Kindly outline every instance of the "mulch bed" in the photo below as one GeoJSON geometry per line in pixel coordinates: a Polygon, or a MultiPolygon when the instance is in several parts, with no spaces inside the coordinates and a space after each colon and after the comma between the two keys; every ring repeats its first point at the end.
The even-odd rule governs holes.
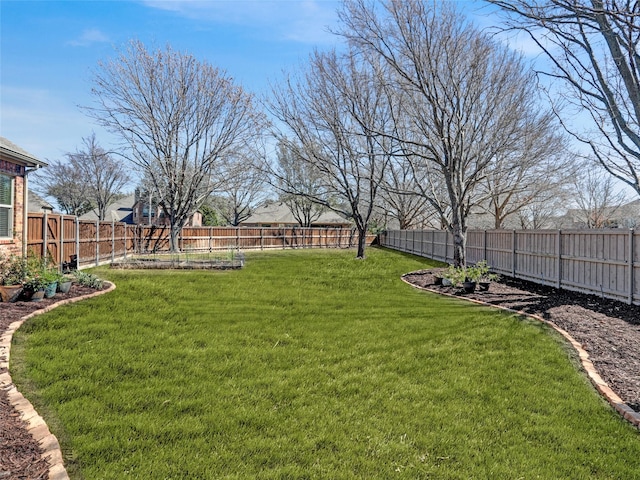
{"type": "MultiPolygon", "coordinates": [[[[404,279],[417,286],[436,289],[444,293],[461,296],[539,316],[554,323],[569,333],[589,354],[591,360],[602,377],[624,402],[636,411],[640,412],[640,307],[627,305],[620,302],[543,286],[520,280],[504,278],[499,282],[492,283],[489,291],[464,294],[460,288],[436,286],[434,274],[438,269],[414,272],[405,275],[404,279]]],[[[40,458],[40,446],[32,439],[19,415],[8,402],[6,392],[0,388],[0,479],[23,479],[44,480],[48,478],[48,464],[40,458]]],[[[95,290],[74,284],[68,294],[57,294],[55,298],[35,303],[28,302],[0,303],[0,335],[4,332],[10,324],[34,311],[61,300],[88,294],[95,290]]]]}

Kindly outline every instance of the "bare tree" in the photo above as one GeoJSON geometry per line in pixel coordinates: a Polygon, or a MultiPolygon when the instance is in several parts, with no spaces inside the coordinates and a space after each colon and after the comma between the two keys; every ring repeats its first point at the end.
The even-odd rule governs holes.
{"type": "MultiPolygon", "coordinates": [[[[416,168],[429,170],[432,178],[438,178],[445,188],[446,200],[430,197],[431,188],[425,187],[424,194],[445,221],[454,238],[454,264],[464,266],[467,217],[480,185],[495,157],[509,151],[520,136],[531,111],[537,110],[535,77],[526,67],[521,57],[469,24],[464,16],[451,4],[427,3],[416,0],[388,0],[381,6],[363,0],[348,0],[340,14],[344,26],[340,33],[356,48],[382,59],[393,73],[393,80],[405,94],[398,106],[405,110],[403,135],[396,139],[402,142],[405,153],[417,163],[416,168]]],[[[400,111],[393,114],[398,119],[400,111]]]]}
{"type": "Polygon", "coordinates": [[[107,151],[99,145],[94,132],[89,136],[82,139],[84,145],[75,152],[66,154],[67,162],[53,162],[44,174],[38,177],[38,182],[44,194],[56,198],[60,208],[75,215],[80,215],[94,209],[100,221],[105,219],[107,207],[122,195],[122,191],[131,178],[122,164],[114,158],[113,154],[107,151]]]}
{"type": "Polygon", "coordinates": [[[576,219],[580,225],[586,228],[598,228],[617,227],[615,220],[615,215],[626,200],[626,195],[616,187],[614,179],[608,175],[604,175],[598,169],[592,168],[586,170],[574,179],[574,197],[577,208],[574,210],[576,219]]]}
{"type": "Polygon", "coordinates": [[[149,176],[156,190],[163,192],[161,206],[170,223],[170,247],[175,251],[179,249],[178,234],[189,217],[211,193],[213,186],[212,175],[223,160],[247,143],[260,132],[263,116],[257,112],[249,95],[222,71],[187,54],[176,52],[170,48],[149,52],[141,42],[132,42],[127,50],[114,60],[101,63],[94,79],[93,93],[99,105],[89,109],[89,113],[105,126],[122,138],[127,148],[126,158],[133,165],[149,176]]]}
{"type": "Polygon", "coordinates": [[[81,171],[82,175],[89,186],[90,192],[89,198],[95,207],[99,220],[104,220],[108,206],[121,196],[123,188],[129,183],[130,177],[123,165],[115,159],[113,155],[103,149],[97,142],[94,132],[89,137],[83,138],[83,148],[68,156],[70,163],[81,171]]]}
{"type": "Polygon", "coordinates": [[[266,179],[262,170],[258,168],[251,154],[245,153],[233,155],[227,158],[224,166],[216,174],[216,181],[218,185],[209,199],[209,203],[228,224],[235,226],[250,216],[256,205],[264,200],[266,179]]]}
{"type": "Polygon", "coordinates": [[[522,229],[538,229],[561,228],[561,215],[566,211],[566,207],[571,196],[569,192],[570,184],[552,186],[545,195],[537,196],[519,210],[516,214],[518,227],[522,229]]]}
{"type": "Polygon", "coordinates": [[[501,152],[494,158],[480,187],[480,194],[483,198],[479,203],[494,219],[493,229],[503,228],[506,219],[517,215],[519,211],[537,202],[552,202],[554,196],[562,186],[570,183],[578,167],[574,154],[569,151],[566,137],[561,134],[561,129],[554,120],[552,112],[540,115],[534,115],[523,127],[522,135],[515,140],[510,151],[501,152]]]}
{"type": "Polygon", "coordinates": [[[526,32],[550,61],[553,67],[543,72],[553,80],[560,80],[566,88],[558,92],[559,97],[570,102],[591,116],[593,128],[581,131],[572,125],[568,115],[564,117],[565,127],[579,140],[588,146],[602,166],[612,175],[633,188],[640,196],[640,56],[637,48],[640,37],[640,2],[628,0],[487,0],[503,8],[508,15],[506,27],[526,32]]]}
{"type": "Polygon", "coordinates": [[[312,197],[322,197],[323,181],[319,170],[313,165],[298,158],[295,154],[286,144],[280,143],[278,147],[277,164],[276,168],[277,172],[275,187],[282,191],[281,200],[291,210],[292,214],[302,227],[310,227],[314,221],[318,219],[325,210],[324,206],[314,201],[312,197]],[[292,190],[304,193],[286,193],[292,190]]]}
{"type": "Polygon", "coordinates": [[[393,158],[389,163],[381,190],[378,205],[379,209],[385,213],[384,217],[397,220],[400,229],[420,228],[432,223],[433,219],[437,214],[426,196],[419,193],[420,187],[425,182],[419,180],[413,168],[410,160],[401,155],[393,158]]]}
{"type": "Polygon", "coordinates": [[[81,169],[70,161],[52,160],[47,160],[48,166],[45,172],[41,171],[34,173],[34,184],[38,192],[44,196],[48,196],[54,198],[59,209],[67,214],[78,216],[82,215],[90,211],[94,208],[90,200],[90,186],[84,177],[81,169]]]}
{"type": "Polygon", "coordinates": [[[286,193],[304,195],[313,201],[352,219],[358,232],[357,258],[364,258],[367,229],[373,212],[378,191],[391,155],[385,138],[378,133],[390,122],[389,99],[384,87],[378,65],[349,51],[341,57],[334,52],[324,53],[317,52],[310,57],[308,68],[300,78],[289,77],[285,84],[273,89],[273,97],[270,104],[272,112],[282,124],[286,126],[286,131],[275,132],[276,138],[301,161],[320,173],[322,187],[316,192],[305,192],[300,189],[298,184],[288,184],[281,187],[286,193]]]}

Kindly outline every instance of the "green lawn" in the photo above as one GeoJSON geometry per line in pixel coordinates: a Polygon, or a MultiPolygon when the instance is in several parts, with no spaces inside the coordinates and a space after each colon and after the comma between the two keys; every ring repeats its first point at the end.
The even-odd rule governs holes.
{"type": "Polygon", "coordinates": [[[18,333],[12,353],[13,375],[62,440],[72,479],[422,479],[537,479],[640,478],[640,432],[623,421],[597,394],[579,368],[574,354],[556,334],[538,323],[461,301],[421,292],[401,283],[400,274],[430,265],[425,259],[373,248],[365,261],[355,259],[354,251],[288,251],[248,253],[246,267],[238,271],[94,271],[116,283],[118,288],[108,295],[55,310],[24,325],[18,333]]]}

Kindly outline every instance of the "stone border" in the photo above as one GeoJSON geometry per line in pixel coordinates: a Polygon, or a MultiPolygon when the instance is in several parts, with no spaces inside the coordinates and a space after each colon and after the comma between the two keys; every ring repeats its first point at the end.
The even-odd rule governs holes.
{"type": "Polygon", "coordinates": [[[0,337],[0,359],[4,356],[5,360],[0,360],[0,367],[6,368],[6,373],[0,374],[0,388],[5,389],[10,403],[20,415],[21,419],[27,423],[27,430],[43,450],[41,457],[49,463],[49,480],[69,480],[68,474],[64,466],[62,453],[58,440],[49,430],[45,421],[35,410],[32,405],[17,389],[13,383],[9,371],[9,361],[10,351],[13,334],[26,320],[48,312],[57,307],[105,294],[114,290],[116,286],[111,282],[104,282],[109,288],[86,295],[65,299],[49,305],[41,310],[37,310],[15,322],[11,323],[6,331],[0,337]]]}
{"type": "Polygon", "coordinates": [[[636,412],[627,405],[607,384],[597,372],[587,353],[581,344],[576,341],[569,333],[558,326],[554,323],[539,316],[509,308],[484,302],[480,300],[459,296],[429,288],[415,285],[405,279],[404,274],[401,278],[401,280],[414,288],[449,297],[463,300],[481,305],[499,309],[534,319],[539,321],[551,327],[564,337],[578,353],[582,366],[595,388],[622,417],[640,430],[640,413],[636,412]]]}

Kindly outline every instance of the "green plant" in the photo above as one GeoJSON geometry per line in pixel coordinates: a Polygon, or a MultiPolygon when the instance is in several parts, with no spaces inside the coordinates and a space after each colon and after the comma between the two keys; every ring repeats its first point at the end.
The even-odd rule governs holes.
{"type": "Polygon", "coordinates": [[[23,258],[13,254],[9,256],[4,256],[0,258],[0,285],[18,285],[22,284],[27,276],[27,261],[23,258]]]}
{"type": "Polygon", "coordinates": [[[464,268],[460,267],[456,267],[451,265],[442,273],[442,277],[450,281],[453,287],[457,287],[461,285],[465,281],[466,277],[466,273],[464,268]]]}
{"type": "Polygon", "coordinates": [[[42,272],[34,271],[36,272],[30,272],[28,276],[25,279],[23,283],[24,288],[28,290],[35,291],[41,290],[51,283],[45,276],[42,272]]]}
{"type": "Polygon", "coordinates": [[[25,288],[34,291],[43,289],[47,286],[58,281],[62,276],[48,256],[40,257],[33,254],[26,259],[26,274],[23,284],[25,288]]]}
{"type": "Polygon", "coordinates": [[[481,261],[472,266],[467,266],[465,269],[465,276],[467,281],[475,282],[479,282],[486,275],[488,275],[489,269],[486,260],[481,261]]]}
{"type": "Polygon", "coordinates": [[[79,285],[88,287],[100,290],[103,288],[104,281],[95,275],[93,274],[78,270],[74,272],[74,276],[76,281],[79,285]]]}
{"type": "Polygon", "coordinates": [[[43,274],[43,276],[48,283],[49,284],[59,282],[63,277],[63,276],[59,271],[52,269],[47,269],[43,274]]]}

